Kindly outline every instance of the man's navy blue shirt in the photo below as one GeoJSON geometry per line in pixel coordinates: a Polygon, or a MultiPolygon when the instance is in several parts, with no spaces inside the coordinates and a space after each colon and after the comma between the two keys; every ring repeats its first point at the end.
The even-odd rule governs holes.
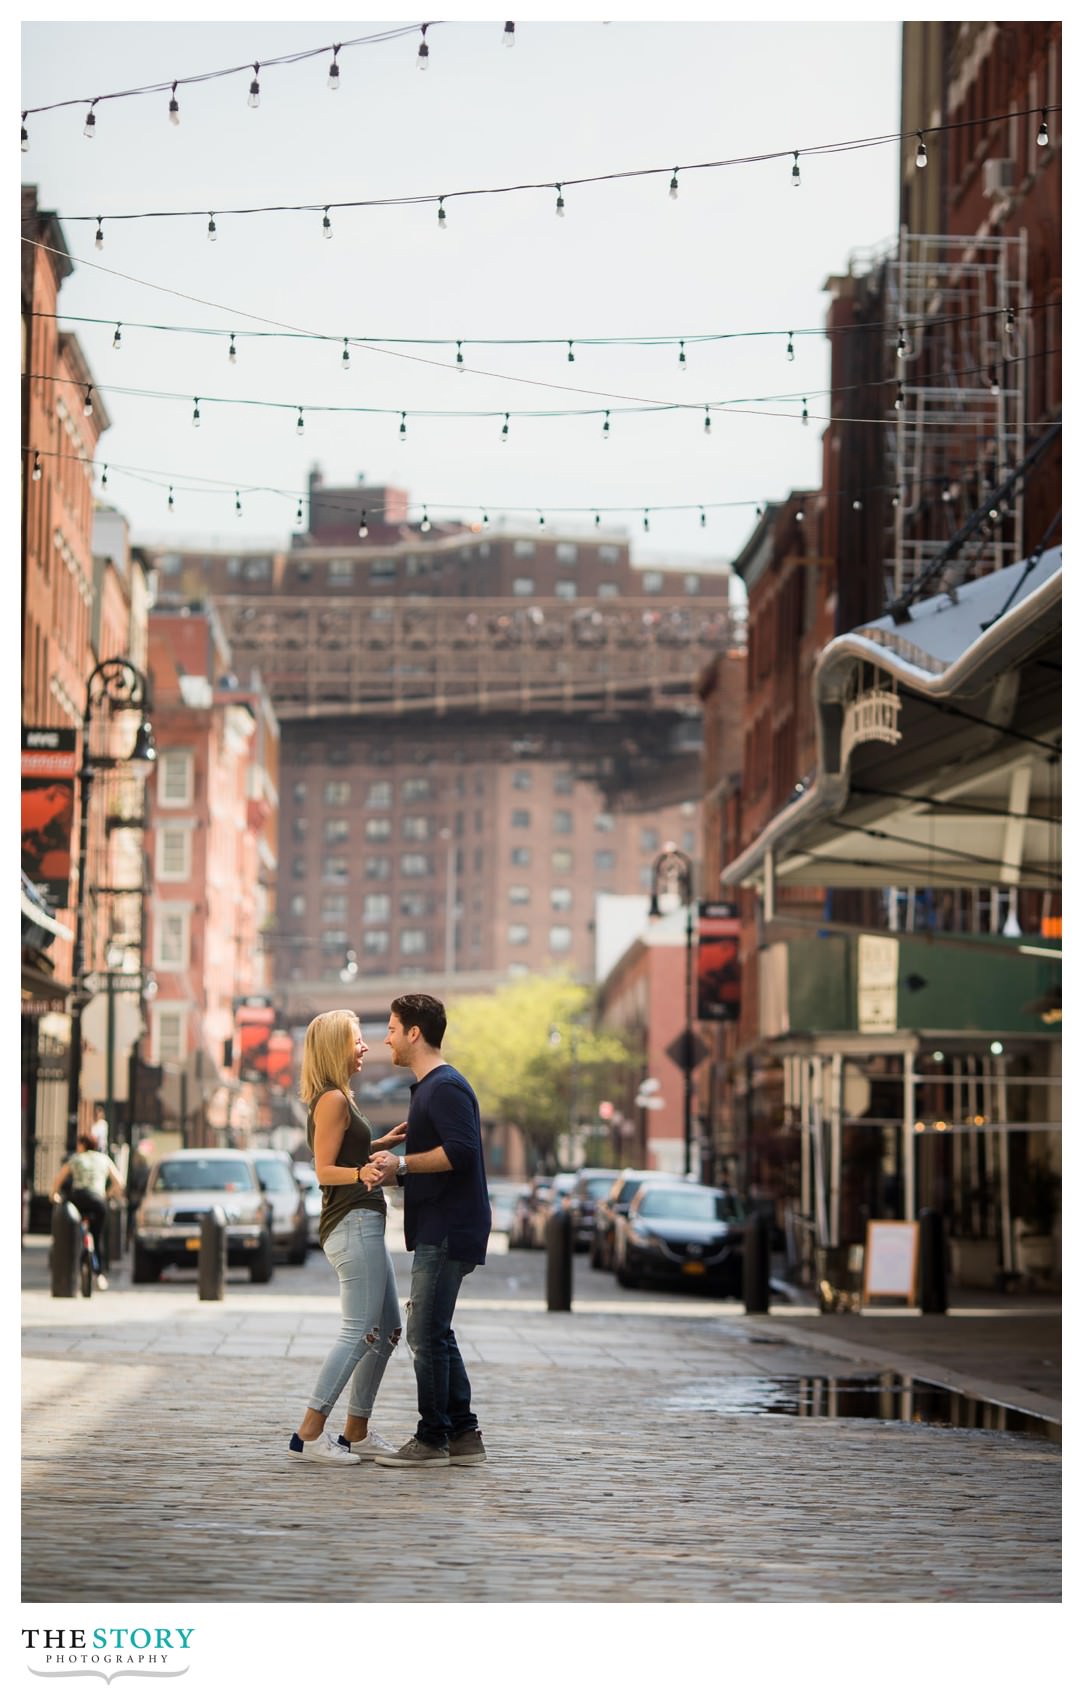
{"type": "Polygon", "coordinates": [[[473,1089],[463,1075],[449,1064],[440,1064],[412,1086],[405,1145],[406,1156],[442,1147],[453,1168],[449,1171],[408,1175],[404,1184],[404,1227],[406,1248],[413,1251],[418,1244],[441,1245],[446,1238],[448,1257],[475,1264],[484,1264],[492,1217],[483,1157],[479,1105],[473,1089]]]}

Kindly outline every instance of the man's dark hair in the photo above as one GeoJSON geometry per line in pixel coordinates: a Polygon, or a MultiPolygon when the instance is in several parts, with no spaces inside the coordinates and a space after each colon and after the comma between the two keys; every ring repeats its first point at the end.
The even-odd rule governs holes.
{"type": "Polygon", "coordinates": [[[404,1030],[408,1032],[414,1026],[418,1027],[426,1043],[433,1048],[440,1048],[447,1026],[447,1017],[444,1005],[436,998],[424,993],[411,993],[395,998],[390,1005],[391,1012],[398,1017],[404,1030]]]}

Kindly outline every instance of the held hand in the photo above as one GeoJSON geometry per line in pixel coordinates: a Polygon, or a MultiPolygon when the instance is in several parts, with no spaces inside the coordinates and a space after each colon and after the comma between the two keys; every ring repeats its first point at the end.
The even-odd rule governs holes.
{"type": "Polygon", "coordinates": [[[360,1169],[360,1179],[370,1191],[383,1184],[383,1170],[377,1167],[374,1160],[360,1169]]]}
{"type": "Polygon", "coordinates": [[[398,1159],[388,1151],[381,1151],[371,1159],[370,1163],[362,1170],[362,1176],[369,1185],[381,1185],[393,1175],[398,1165],[398,1159]]]}

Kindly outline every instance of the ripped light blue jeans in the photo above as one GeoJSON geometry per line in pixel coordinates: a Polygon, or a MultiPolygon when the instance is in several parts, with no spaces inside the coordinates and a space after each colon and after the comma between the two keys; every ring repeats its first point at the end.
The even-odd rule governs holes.
{"type": "Polygon", "coordinates": [[[385,1241],[385,1218],[380,1211],[364,1208],[351,1211],[330,1233],[323,1248],[339,1278],[342,1315],[341,1332],[322,1366],[309,1407],[327,1415],[333,1408],[348,1379],[352,1376],[348,1402],[349,1415],[368,1419],[388,1361],[401,1333],[401,1318],[392,1263],[385,1241]]]}

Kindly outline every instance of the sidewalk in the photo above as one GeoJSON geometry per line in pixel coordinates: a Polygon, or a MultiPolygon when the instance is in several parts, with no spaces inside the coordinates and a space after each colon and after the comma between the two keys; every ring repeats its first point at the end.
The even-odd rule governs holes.
{"type": "MultiPolygon", "coordinates": [[[[878,1421],[743,1414],[748,1390],[791,1377],[847,1378],[855,1362],[905,1372],[901,1342],[914,1362],[942,1362],[962,1383],[992,1371],[989,1318],[744,1316],[739,1306],[658,1294],[626,1295],[577,1264],[575,1310],[549,1314],[537,1294],[545,1265],[526,1256],[493,1256],[464,1287],[456,1320],[490,1459],[484,1469],[406,1472],[366,1465],[337,1472],[291,1463],[284,1449],[338,1322],[333,1276],[318,1261],[263,1290],[231,1279],[224,1303],[200,1303],[191,1283],[129,1289],[123,1277],[91,1302],[52,1300],[47,1289],[24,1291],[24,1599],[134,1601],[1047,1601],[1059,1598],[1059,1446],[1029,1435],[878,1421]],[[92,1571],[87,1570],[86,1528],[96,1530],[92,1571]]],[[[416,1416],[411,1358],[401,1347],[391,1361],[379,1399],[375,1426],[396,1442],[411,1434],[416,1416]]],[[[394,1251],[400,1293],[407,1291],[409,1257],[394,1251]]],[[[23,1260],[41,1270],[44,1248],[26,1247],[23,1260]]],[[[1010,1385],[1023,1359],[1013,1355],[1003,1371],[1010,1385]]]]}

